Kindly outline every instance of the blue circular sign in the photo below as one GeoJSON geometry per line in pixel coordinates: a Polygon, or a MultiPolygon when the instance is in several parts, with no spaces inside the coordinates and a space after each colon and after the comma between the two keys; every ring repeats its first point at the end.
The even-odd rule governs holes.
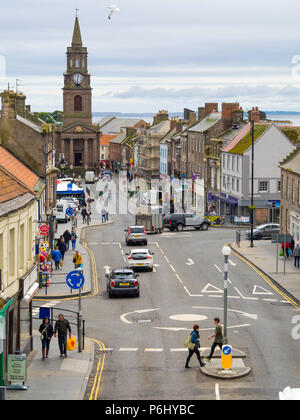
{"type": "Polygon", "coordinates": [[[69,207],[66,209],[66,214],[71,217],[74,213],[74,212],[73,208],[69,207]]]}
{"type": "Polygon", "coordinates": [[[67,275],[66,280],[67,285],[72,289],[73,289],[77,290],[82,288],[85,282],[85,279],[83,275],[80,271],[76,270],[72,271],[67,275]]]}
{"type": "Polygon", "coordinates": [[[226,345],[224,345],[222,349],[223,354],[226,355],[230,355],[232,350],[230,346],[226,345]]]}

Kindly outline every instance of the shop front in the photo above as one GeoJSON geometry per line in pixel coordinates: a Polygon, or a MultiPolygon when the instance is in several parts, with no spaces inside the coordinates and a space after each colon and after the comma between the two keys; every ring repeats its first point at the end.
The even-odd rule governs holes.
{"type": "Polygon", "coordinates": [[[7,367],[6,369],[7,364],[8,344],[8,338],[9,330],[8,332],[9,314],[9,310],[13,303],[13,299],[11,299],[7,302],[2,302],[0,298],[0,386],[4,386],[6,377],[7,367]]]}
{"type": "Polygon", "coordinates": [[[297,212],[297,210],[292,210],[290,213],[290,232],[292,236],[294,236],[295,243],[300,243],[300,208],[297,212]]]}

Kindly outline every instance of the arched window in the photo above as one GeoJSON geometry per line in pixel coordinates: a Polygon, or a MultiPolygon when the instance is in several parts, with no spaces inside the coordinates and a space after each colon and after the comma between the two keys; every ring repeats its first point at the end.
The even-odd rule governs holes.
{"type": "Polygon", "coordinates": [[[80,95],[76,95],[74,99],[74,110],[77,111],[82,111],[82,97],[80,95]]]}

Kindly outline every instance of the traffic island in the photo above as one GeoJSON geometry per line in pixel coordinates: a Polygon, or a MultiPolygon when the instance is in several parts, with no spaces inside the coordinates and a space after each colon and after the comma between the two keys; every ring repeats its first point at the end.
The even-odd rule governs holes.
{"type": "MultiPolygon", "coordinates": [[[[207,376],[223,379],[236,379],[248,375],[251,371],[251,367],[245,365],[244,361],[246,357],[245,353],[237,349],[232,349],[232,355],[233,353],[232,362],[232,367],[229,369],[223,369],[221,362],[221,354],[214,355],[211,361],[205,360],[206,365],[200,368],[201,372],[207,376]]],[[[206,358],[208,356],[205,354],[206,358]]]]}

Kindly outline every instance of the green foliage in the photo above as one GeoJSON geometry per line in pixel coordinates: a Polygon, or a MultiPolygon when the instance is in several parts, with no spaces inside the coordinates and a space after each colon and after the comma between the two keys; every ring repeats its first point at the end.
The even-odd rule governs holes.
{"type": "MultiPolygon", "coordinates": [[[[230,153],[237,154],[242,154],[250,147],[252,143],[252,140],[251,129],[240,142],[234,147],[230,151],[230,153]]],[[[269,126],[270,125],[255,125],[254,134],[254,142],[262,135],[269,126]]]]}
{"type": "Polygon", "coordinates": [[[299,136],[300,132],[299,129],[298,129],[291,127],[282,127],[284,128],[280,128],[283,133],[288,137],[291,142],[295,144],[299,144],[300,142],[299,136]]]}

